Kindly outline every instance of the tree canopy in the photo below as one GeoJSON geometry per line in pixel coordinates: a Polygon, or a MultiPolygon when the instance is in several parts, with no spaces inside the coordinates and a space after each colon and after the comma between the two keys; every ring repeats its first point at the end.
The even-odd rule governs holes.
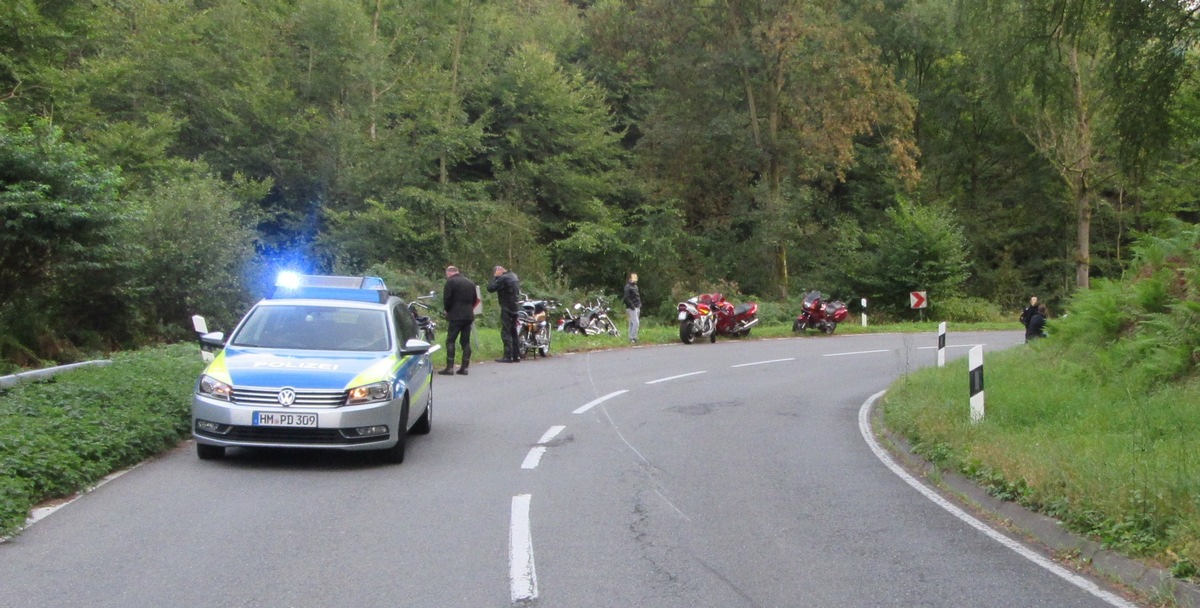
{"type": "Polygon", "coordinates": [[[432,283],[448,263],[477,276],[501,262],[539,290],[616,293],[628,271],[640,272],[647,310],[711,288],[784,301],[816,288],[849,301],[868,297],[904,317],[903,293],[922,288],[936,298],[978,298],[1012,310],[1033,293],[1056,303],[1097,278],[1118,278],[1137,235],[1200,218],[1200,189],[1193,178],[1200,149],[1197,35],[1200,7],[1187,0],[814,0],[572,1],[558,0],[142,0],[86,2],[14,0],[0,9],[0,355],[54,358],[75,347],[126,345],[185,334],[187,314],[232,318],[276,268],[345,273],[381,270],[432,283]]]}

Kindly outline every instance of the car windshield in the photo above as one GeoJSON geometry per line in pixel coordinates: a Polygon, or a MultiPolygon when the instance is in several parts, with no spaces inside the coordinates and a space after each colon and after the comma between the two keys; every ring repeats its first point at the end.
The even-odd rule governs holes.
{"type": "Polygon", "coordinates": [[[386,312],[379,310],[332,306],[270,305],[255,308],[230,343],[235,346],[288,349],[339,351],[381,351],[390,349],[386,312]]]}

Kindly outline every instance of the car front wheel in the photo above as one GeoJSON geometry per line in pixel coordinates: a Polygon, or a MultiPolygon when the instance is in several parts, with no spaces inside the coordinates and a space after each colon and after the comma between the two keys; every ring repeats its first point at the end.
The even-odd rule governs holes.
{"type": "Polygon", "coordinates": [[[396,430],[397,438],[396,444],[390,448],[384,450],[382,456],[385,461],[394,464],[398,464],[402,463],[404,459],[407,436],[407,421],[409,410],[409,405],[408,396],[405,395],[401,410],[401,414],[399,418],[396,430]]]}

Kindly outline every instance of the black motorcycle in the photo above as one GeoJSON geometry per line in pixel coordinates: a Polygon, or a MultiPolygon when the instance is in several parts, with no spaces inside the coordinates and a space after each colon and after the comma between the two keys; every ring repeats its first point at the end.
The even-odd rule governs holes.
{"type": "Polygon", "coordinates": [[[432,299],[436,297],[436,292],[431,291],[426,295],[417,297],[416,299],[409,303],[408,307],[416,322],[419,333],[424,341],[434,345],[436,340],[435,323],[430,315],[421,315],[419,309],[429,310],[430,306],[418,301],[421,300],[432,299]]]}
{"type": "Polygon", "coordinates": [[[619,331],[609,316],[611,309],[603,298],[595,298],[592,304],[586,306],[581,303],[576,303],[573,307],[575,315],[568,310],[558,323],[558,330],[568,333],[581,333],[585,335],[596,335],[605,333],[611,336],[619,336],[619,331]]]}

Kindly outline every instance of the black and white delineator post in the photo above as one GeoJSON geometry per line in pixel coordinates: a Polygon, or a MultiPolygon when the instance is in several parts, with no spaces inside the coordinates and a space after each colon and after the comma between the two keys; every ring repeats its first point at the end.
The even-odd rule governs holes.
{"type": "Polygon", "coordinates": [[[983,346],[974,346],[969,352],[970,403],[970,415],[972,424],[982,420],[985,414],[984,395],[983,346]]]}
{"type": "Polygon", "coordinates": [[[198,336],[201,353],[202,361],[206,363],[212,362],[215,358],[215,354],[212,347],[205,344],[202,338],[209,333],[205,318],[199,314],[192,316],[193,327],[198,336]]]}
{"type": "Polygon", "coordinates": [[[946,322],[940,322],[938,329],[937,356],[937,366],[940,368],[945,366],[946,333],[946,322]]]}

